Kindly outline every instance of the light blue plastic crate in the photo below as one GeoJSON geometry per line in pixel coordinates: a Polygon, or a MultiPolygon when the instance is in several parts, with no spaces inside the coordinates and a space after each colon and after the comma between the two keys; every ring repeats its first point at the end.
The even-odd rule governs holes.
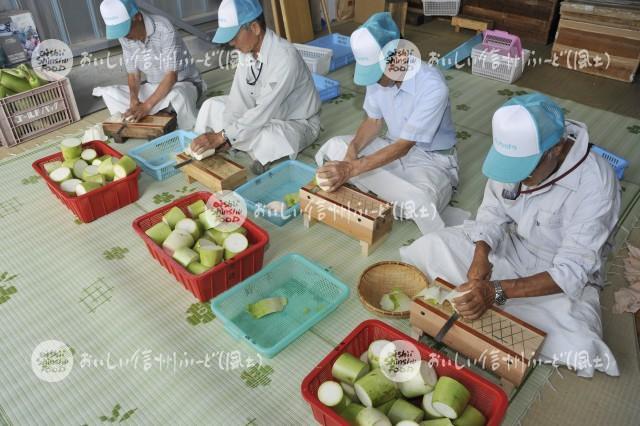
{"type": "Polygon", "coordinates": [[[268,210],[265,206],[273,201],[284,201],[284,196],[293,193],[299,193],[300,189],[314,179],[316,169],[307,164],[294,160],[287,160],[261,175],[254,178],[239,187],[234,191],[245,199],[249,214],[253,217],[261,217],[278,226],[284,225],[300,214],[300,207],[299,203],[281,213],[268,210]]]}
{"type": "Polygon", "coordinates": [[[272,358],[312,327],[336,309],[349,296],[349,288],[334,276],[301,255],[292,253],[275,260],[259,272],[212,300],[212,311],[223,324],[227,332],[237,339],[245,341],[261,354],[267,357],[272,358]],[[284,310],[255,320],[247,311],[247,306],[266,298],[286,296],[288,302],[284,310]]]}
{"type": "Polygon", "coordinates": [[[338,97],[341,93],[341,89],[340,84],[338,81],[328,78],[318,74],[313,73],[312,75],[313,77],[315,86],[320,96],[322,102],[326,102],[333,99],[338,97]]]}
{"type": "Polygon", "coordinates": [[[620,181],[623,178],[625,170],[629,166],[629,162],[621,157],[602,148],[596,145],[592,145],[591,151],[599,155],[608,161],[613,167],[617,177],[620,181]]]}
{"type": "Polygon", "coordinates": [[[197,136],[195,133],[181,130],[178,130],[148,142],[131,150],[128,155],[132,157],[145,172],[155,178],[156,180],[161,181],[181,172],[175,168],[176,162],[175,158],[176,154],[184,151],[197,136]]]}
{"type": "Polygon", "coordinates": [[[332,49],[333,53],[330,66],[330,72],[331,72],[355,62],[355,58],[350,43],[350,37],[340,34],[331,34],[319,38],[307,43],[309,45],[317,47],[332,49]]]}

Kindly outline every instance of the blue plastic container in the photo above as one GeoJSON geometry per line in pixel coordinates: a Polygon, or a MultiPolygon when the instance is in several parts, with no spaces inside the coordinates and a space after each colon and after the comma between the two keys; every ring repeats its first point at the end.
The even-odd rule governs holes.
{"type": "Polygon", "coordinates": [[[175,158],[176,154],[183,152],[197,136],[196,133],[178,130],[153,140],[129,151],[128,155],[133,158],[144,171],[159,181],[162,181],[181,172],[175,168],[176,162],[175,158]]]}
{"type": "Polygon", "coordinates": [[[288,254],[274,261],[254,275],[212,300],[212,311],[223,324],[227,332],[237,339],[245,341],[261,354],[267,357],[272,358],[312,327],[336,309],[349,296],[349,288],[343,283],[331,274],[299,254],[288,254]],[[247,306],[266,298],[286,296],[288,302],[283,311],[271,314],[259,319],[254,319],[247,311],[247,306]]]}
{"type": "Polygon", "coordinates": [[[593,145],[591,150],[605,159],[611,164],[615,172],[618,179],[622,180],[625,170],[629,165],[628,161],[596,145],[593,145]]]}
{"type": "Polygon", "coordinates": [[[316,88],[319,93],[322,102],[326,102],[333,99],[338,97],[341,93],[341,89],[340,84],[338,81],[328,78],[318,74],[312,73],[314,83],[316,88]]]}
{"type": "Polygon", "coordinates": [[[235,192],[245,199],[248,212],[253,217],[261,217],[278,226],[284,225],[300,214],[300,207],[299,203],[283,212],[273,212],[265,206],[273,201],[284,201],[285,195],[293,193],[298,194],[300,189],[314,179],[316,168],[299,161],[293,160],[288,160],[237,188],[235,192]]]}
{"type": "Polygon", "coordinates": [[[331,49],[333,50],[333,54],[330,66],[330,72],[355,62],[355,58],[350,45],[350,37],[340,34],[331,34],[319,38],[307,43],[307,44],[311,46],[331,49]]]}

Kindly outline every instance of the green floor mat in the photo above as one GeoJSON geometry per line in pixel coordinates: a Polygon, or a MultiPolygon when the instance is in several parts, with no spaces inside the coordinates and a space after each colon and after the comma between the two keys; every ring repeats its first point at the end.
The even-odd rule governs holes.
{"type": "MultiPolygon", "coordinates": [[[[262,366],[249,366],[259,358],[249,347],[232,339],[213,315],[151,258],[142,241],[134,234],[130,223],[140,215],[204,187],[187,183],[181,175],[159,183],[143,173],[140,183],[141,197],[137,203],[90,224],[79,224],[30,168],[32,162],[56,150],[57,140],[49,144],[0,163],[0,241],[4,242],[0,258],[0,288],[6,296],[0,297],[0,356],[1,360],[0,422],[19,424],[93,424],[126,421],[145,424],[301,425],[314,423],[311,412],[299,393],[302,379],[347,333],[371,315],[361,306],[356,293],[357,278],[366,267],[377,261],[398,259],[398,248],[420,237],[416,226],[410,222],[397,222],[387,242],[368,258],[361,257],[358,242],[322,224],[306,231],[299,217],[281,229],[259,218],[255,221],[270,233],[271,240],[264,262],[269,262],[289,252],[298,252],[326,268],[353,289],[349,299],[335,312],[271,360],[262,359],[262,366]],[[74,366],[70,375],[58,384],[39,381],[31,369],[31,356],[37,344],[52,339],[64,342],[74,350],[74,366]]],[[[485,181],[479,167],[491,142],[489,128],[492,110],[520,89],[451,70],[447,72],[459,142],[461,185],[452,204],[475,212],[481,200],[485,181]]],[[[322,132],[318,142],[301,153],[300,160],[310,163],[318,147],[332,136],[354,133],[362,117],[363,90],[351,84],[351,66],[330,75],[343,81],[343,96],[322,106],[322,132]]],[[[587,121],[602,145],[633,161],[640,158],[634,143],[640,136],[626,130],[634,126],[633,120],[561,100],[570,117],[587,121]],[[607,126],[607,131],[593,126],[589,119],[607,126]]],[[[507,424],[519,421],[550,373],[539,367],[512,403],[507,424]]],[[[630,210],[640,191],[640,168],[632,167],[624,184],[624,212],[619,234],[624,241],[636,217],[630,210]]],[[[228,71],[208,74],[209,95],[225,94],[230,82],[228,71]]],[[[402,331],[409,332],[408,320],[389,322],[402,331]]],[[[143,141],[131,141],[115,148],[126,152],[143,141]]],[[[238,153],[234,160],[248,165],[249,157],[238,153]]]]}

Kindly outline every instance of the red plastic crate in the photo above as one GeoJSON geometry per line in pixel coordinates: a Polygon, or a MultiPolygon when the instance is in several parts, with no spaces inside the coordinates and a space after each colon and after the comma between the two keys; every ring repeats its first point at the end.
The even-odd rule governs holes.
{"type": "Polygon", "coordinates": [[[247,219],[243,225],[247,232],[247,237],[250,245],[247,250],[231,259],[222,263],[200,275],[193,275],[164,251],[162,247],[158,245],[146,235],[145,231],[161,221],[163,215],[173,207],[179,207],[188,215],[187,206],[199,200],[208,201],[213,194],[207,192],[197,192],[175,201],[174,202],[140,217],[133,222],[133,228],[144,241],[151,255],[181,283],[188,290],[203,303],[222,293],[257,272],[262,269],[265,248],[269,240],[268,233],[247,219]]]}
{"type": "MultiPolygon", "coordinates": [[[[83,222],[88,223],[130,204],[139,199],[138,179],[141,172],[139,167],[130,175],[123,179],[111,182],[98,189],[81,196],[69,196],[61,190],[58,184],[50,179],[44,167],[45,164],[56,161],[64,161],[61,153],[57,153],[36,161],[31,165],[34,169],[45,181],[53,194],[83,222]]],[[[82,145],[84,149],[89,148],[94,148],[99,156],[109,155],[115,158],[121,158],[122,154],[101,141],[93,141],[82,145]]]]}
{"type": "Polygon", "coordinates": [[[470,403],[485,415],[488,426],[496,426],[500,425],[508,406],[507,396],[502,389],[466,368],[457,366],[454,361],[418,342],[414,339],[390,326],[378,320],[369,320],[362,323],[345,338],[343,342],[321,361],[303,381],[301,388],[304,399],[310,404],[315,418],[321,424],[327,426],[341,425],[348,426],[348,423],[332,410],[321,403],[317,397],[317,390],[322,383],[328,380],[332,380],[331,368],[338,356],[345,352],[350,353],[358,358],[367,350],[371,342],[381,339],[393,340],[406,340],[413,344],[419,349],[424,360],[434,359],[434,366],[439,376],[448,376],[457,380],[466,386],[471,393],[470,403]]]}

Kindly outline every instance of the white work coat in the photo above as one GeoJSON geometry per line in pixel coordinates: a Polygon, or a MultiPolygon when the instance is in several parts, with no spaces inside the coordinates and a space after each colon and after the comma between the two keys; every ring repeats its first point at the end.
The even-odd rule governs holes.
{"type": "Polygon", "coordinates": [[[209,99],[202,107],[198,116],[195,128],[196,133],[224,130],[234,148],[248,152],[257,160],[265,164],[287,156],[293,158],[316,139],[320,131],[320,112],[321,102],[310,72],[300,54],[292,44],[276,35],[273,31],[267,30],[256,63],[252,54],[239,54],[239,62],[229,96],[209,99]]]}
{"type": "MultiPolygon", "coordinates": [[[[585,161],[569,175],[549,187],[530,194],[522,194],[514,201],[503,199],[502,194],[503,184],[493,181],[487,183],[484,198],[475,221],[468,221],[461,227],[453,228],[421,238],[409,247],[401,249],[401,258],[424,271],[432,280],[440,277],[458,286],[467,281],[466,275],[474,254],[474,242],[483,240],[491,247],[490,261],[493,265],[492,280],[511,279],[530,276],[542,272],[548,272],[563,292],[548,296],[511,299],[503,306],[505,310],[548,333],[540,354],[543,359],[572,367],[582,376],[592,376],[596,369],[611,375],[619,375],[615,358],[603,340],[600,314],[599,291],[603,283],[602,270],[605,257],[610,248],[607,242],[617,222],[620,206],[620,186],[612,168],[604,159],[592,152],[585,161]]],[[[575,142],[561,167],[549,180],[566,172],[583,158],[588,146],[588,133],[584,123],[568,122],[567,127],[575,142]]]]}

